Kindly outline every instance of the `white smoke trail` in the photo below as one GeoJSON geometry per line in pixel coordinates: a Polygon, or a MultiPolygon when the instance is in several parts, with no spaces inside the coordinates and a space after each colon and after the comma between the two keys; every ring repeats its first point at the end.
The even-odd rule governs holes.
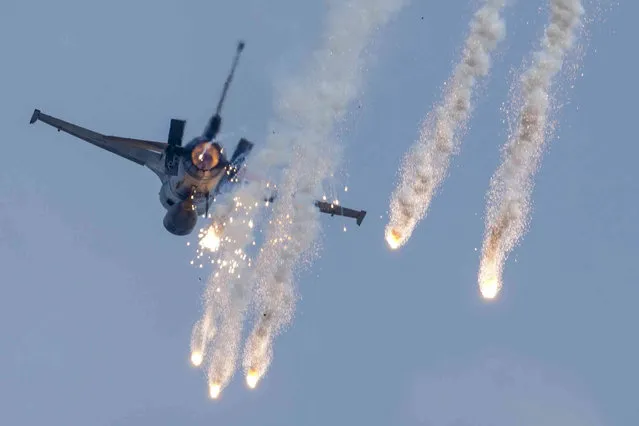
{"type": "Polygon", "coordinates": [[[516,131],[505,146],[502,163],[492,179],[487,210],[486,227],[478,280],[482,295],[486,298],[495,298],[501,287],[501,272],[507,256],[523,235],[528,221],[530,197],[533,186],[532,180],[538,164],[546,137],[551,85],[553,77],[561,70],[566,54],[572,47],[576,31],[581,22],[584,11],[581,0],[550,0],[550,21],[544,33],[541,50],[535,53],[532,66],[521,76],[523,102],[516,131]]]}
{"type": "Polygon", "coordinates": [[[278,190],[278,199],[274,206],[273,218],[266,234],[266,242],[257,259],[255,276],[258,281],[257,322],[245,348],[244,365],[250,387],[254,386],[268,368],[272,352],[272,340],[282,328],[292,320],[296,298],[293,282],[294,269],[300,259],[311,247],[319,232],[319,212],[313,204],[319,195],[323,181],[332,174],[341,158],[341,150],[334,137],[335,123],[346,115],[348,106],[358,95],[361,88],[361,77],[365,50],[377,29],[388,22],[404,5],[404,0],[352,0],[332,3],[323,45],[314,55],[311,72],[305,80],[290,87],[290,96],[282,111],[284,117],[295,117],[295,130],[289,133],[288,146],[293,148],[294,160],[284,173],[283,181],[278,190]]]}
{"type": "MultiPolygon", "coordinates": [[[[245,293],[246,289],[238,284],[226,289],[220,300],[221,316],[219,331],[212,347],[208,371],[208,379],[210,396],[215,399],[229,383],[236,369],[237,358],[239,354],[245,311],[250,299],[250,293],[245,293]]],[[[233,275],[225,274],[224,280],[228,282],[237,283],[242,279],[240,271],[244,272],[246,268],[240,266],[239,271],[234,271],[233,275]]]]}
{"type": "Polygon", "coordinates": [[[210,250],[215,250],[217,253],[212,262],[217,269],[208,281],[204,296],[205,307],[203,316],[193,327],[191,342],[191,361],[195,366],[199,366],[208,359],[209,381],[211,396],[216,397],[227,384],[234,372],[245,307],[248,303],[247,291],[242,285],[242,275],[251,265],[251,259],[237,242],[249,239],[253,225],[249,215],[250,210],[235,197],[231,200],[220,200],[216,203],[211,227],[207,234],[217,232],[217,237],[201,236],[200,243],[208,241],[198,254],[203,257],[210,250]],[[216,245],[210,242],[215,238],[220,239],[216,245]]]}
{"type": "Polygon", "coordinates": [[[505,23],[500,13],[505,4],[505,0],[486,0],[484,5],[476,12],[470,25],[470,33],[466,40],[461,62],[455,67],[452,78],[447,85],[443,102],[423,123],[418,142],[413,146],[405,158],[402,168],[403,172],[398,186],[391,197],[389,222],[386,227],[385,237],[391,249],[397,249],[409,239],[418,221],[424,217],[437,189],[445,177],[452,156],[459,144],[459,134],[466,124],[471,112],[472,95],[477,79],[488,74],[491,66],[491,54],[505,34],[505,23]]]}
{"type": "MultiPolygon", "coordinates": [[[[210,277],[203,296],[204,306],[204,312],[202,318],[193,325],[190,345],[191,351],[191,361],[194,366],[198,367],[203,363],[208,345],[213,339],[217,331],[217,319],[222,309],[220,305],[221,291],[225,290],[224,281],[220,279],[220,270],[210,277]]],[[[232,217],[233,209],[233,203],[227,202],[214,203],[213,223],[206,229],[201,229],[199,235],[199,247],[197,253],[198,259],[217,251],[221,252],[220,257],[212,261],[223,273],[229,260],[233,260],[228,252],[220,234],[220,230],[226,223],[227,217],[232,217]]]]}

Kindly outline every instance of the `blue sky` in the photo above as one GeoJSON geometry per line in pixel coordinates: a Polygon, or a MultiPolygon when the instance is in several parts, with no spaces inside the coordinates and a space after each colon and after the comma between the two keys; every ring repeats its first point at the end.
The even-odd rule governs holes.
{"type": "Polygon", "coordinates": [[[639,349],[635,337],[639,241],[638,171],[633,167],[639,150],[633,138],[637,94],[634,23],[639,5],[629,1],[605,13],[605,19],[590,26],[588,48],[579,77],[558,117],[559,126],[537,176],[531,229],[506,266],[504,288],[498,301],[488,305],[480,299],[476,284],[486,191],[508,133],[500,106],[507,101],[512,72],[535,46],[547,18],[540,2],[516,2],[506,11],[507,37],[495,59],[493,71],[477,99],[471,125],[440,194],[403,250],[390,253],[383,240],[386,211],[400,159],[417,136],[419,122],[437,100],[460,51],[476,1],[412,2],[374,41],[364,96],[355,104],[344,136],[347,195],[341,201],[370,212],[362,227],[343,233],[341,219],[324,217],[323,255],[298,282],[302,296],[293,326],[276,342],[274,363],[258,389],[249,393],[238,375],[216,404],[207,399],[205,378],[188,364],[191,326],[200,314],[200,272],[189,265],[194,250],[163,229],[158,180],[151,172],[41,124],[27,125],[34,108],[104,133],[165,141],[170,117],[188,119],[186,137],[199,133],[212,112],[238,37],[248,44],[225,110],[225,143],[232,145],[243,135],[260,144],[272,115],[273,82],[296,71],[319,40],[326,8],[323,2],[237,0],[222,7],[206,1],[27,2],[8,0],[0,17],[0,50],[3,54],[0,103],[5,149],[0,176],[0,260],[3,296],[0,300],[0,420],[1,424],[198,425],[217,423],[276,425],[368,424],[373,425],[503,425],[512,424],[627,425],[639,422],[635,393],[639,349]],[[569,421],[560,416],[572,412],[579,417],[569,421]]]}

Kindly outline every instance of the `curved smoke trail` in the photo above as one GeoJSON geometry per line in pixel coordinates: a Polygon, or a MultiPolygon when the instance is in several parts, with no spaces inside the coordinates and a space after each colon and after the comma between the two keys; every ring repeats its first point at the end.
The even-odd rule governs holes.
{"type": "Polygon", "coordinates": [[[550,21],[545,31],[542,43],[542,49],[534,54],[533,64],[521,77],[523,104],[515,134],[505,146],[502,163],[492,179],[487,210],[486,229],[478,278],[481,292],[484,297],[492,299],[497,295],[501,287],[501,273],[505,260],[525,231],[529,215],[529,205],[533,184],[532,180],[538,164],[546,137],[548,114],[550,103],[550,90],[553,77],[559,72],[567,53],[572,47],[576,30],[580,24],[584,10],[580,0],[550,0],[550,21]]]}
{"type": "Polygon", "coordinates": [[[404,5],[405,0],[350,0],[332,5],[329,13],[328,26],[322,48],[315,53],[310,73],[305,81],[296,86],[295,93],[287,107],[287,114],[295,113],[298,132],[292,139],[294,160],[284,173],[282,183],[278,188],[278,200],[274,206],[273,218],[266,233],[266,242],[256,261],[255,277],[258,281],[257,304],[257,321],[244,350],[244,366],[249,386],[253,387],[265,373],[271,361],[273,338],[292,320],[296,297],[293,280],[296,265],[312,246],[320,232],[319,213],[313,203],[321,191],[322,184],[334,171],[341,158],[341,150],[333,135],[336,122],[345,116],[350,104],[359,94],[365,50],[377,29],[387,23],[404,5]]]}
{"type": "Polygon", "coordinates": [[[470,25],[470,34],[466,40],[461,62],[456,67],[446,90],[443,102],[425,121],[422,127],[419,140],[411,149],[404,160],[402,177],[391,198],[389,222],[386,227],[385,236],[387,242],[392,249],[397,249],[408,240],[417,224],[424,216],[438,187],[444,179],[453,153],[458,148],[459,140],[458,134],[466,124],[471,112],[472,92],[478,78],[488,75],[490,69],[492,52],[505,35],[505,23],[500,13],[505,4],[505,0],[486,0],[484,5],[476,12],[470,25]]]}

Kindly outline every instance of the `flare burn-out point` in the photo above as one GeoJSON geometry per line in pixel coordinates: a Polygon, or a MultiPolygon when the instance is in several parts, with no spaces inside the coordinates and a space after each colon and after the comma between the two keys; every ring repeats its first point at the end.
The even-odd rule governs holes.
{"type": "Polygon", "coordinates": [[[254,369],[250,369],[246,377],[246,382],[249,388],[254,389],[255,389],[259,380],[259,376],[256,370],[254,369]]]}
{"type": "Polygon", "coordinates": [[[203,360],[203,356],[202,352],[198,351],[191,353],[191,362],[195,367],[199,367],[202,364],[203,360]]]}
{"type": "Polygon", "coordinates": [[[213,383],[209,385],[209,394],[212,399],[218,399],[220,395],[221,391],[221,385],[217,383],[213,383]]]}
{"type": "Polygon", "coordinates": [[[393,228],[389,230],[388,230],[386,234],[386,239],[388,246],[389,244],[390,249],[394,250],[398,249],[401,245],[402,237],[401,233],[397,230],[393,228]]]}

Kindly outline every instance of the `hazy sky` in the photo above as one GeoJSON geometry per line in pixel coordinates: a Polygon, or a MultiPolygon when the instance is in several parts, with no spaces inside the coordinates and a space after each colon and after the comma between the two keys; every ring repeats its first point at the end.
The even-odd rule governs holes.
{"type": "Polygon", "coordinates": [[[34,108],[103,133],[165,141],[171,117],[188,119],[185,138],[199,134],[214,107],[238,38],[248,43],[225,110],[224,143],[231,147],[243,135],[260,145],[271,117],[275,82],[301,69],[309,52],[319,43],[326,6],[324,2],[287,0],[185,1],[41,1],[4,0],[0,14],[0,112],[4,150],[0,178],[0,336],[0,424],[15,425],[310,425],[338,424],[459,426],[554,425],[630,425],[639,423],[636,384],[639,380],[637,332],[639,220],[636,120],[636,26],[639,4],[627,0],[589,28],[590,43],[573,90],[563,83],[558,129],[538,175],[531,229],[506,266],[504,288],[499,300],[489,305],[479,299],[476,278],[484,225],[485,194],[508,132],[501,106],[508,101],[510,81],[537,42],[547,18],[543,1],[515,1],[507,11],[507,37],[497,55],[493,73],[480,92],[470,129],[441,192],[406,247],[390,253],[383,240],[386,211],[401,157],[417,136],[420,121],[440,97],[442,83],[450,76],[477,1],[414,1],[376,38],[366,77],[366,92],[353,109],[344,138],[347,194],[341,202],[370,212],[361,228],[342,232],[343,219],[324,217],[323,255],[299,281],[302,297],[293,326],[277,340],[273,365],[257,390],[250,392],[238,375],[217,403],[208,400],[205,377],[188,363],[191,326],[200,317],[201,273],[189,265],[194,248],[163,230],[158,180],[150,171],[41,124],[27,124],[34,108]]]}

